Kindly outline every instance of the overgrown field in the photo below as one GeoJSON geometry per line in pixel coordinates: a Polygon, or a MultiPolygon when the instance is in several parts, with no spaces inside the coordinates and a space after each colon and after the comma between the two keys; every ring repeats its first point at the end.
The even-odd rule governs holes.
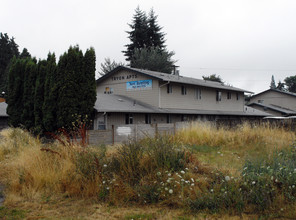
{"type": "Polygon", "coordinates": [[[162,218],[188,219],[192,218],[226,216],[230,218],[242,217],[251,218],[260,216],[267,217],[296,218],[296,156],[295,133],[281,128],[272,127],[268,125],[252,126],[245,124],[235,129],[217,128],[208,123],[195,123],[188,128],[178,132],[175,136],[159,136],[155,138],[147,138],[137,142],[133,141],[117,146],[86,146],[68,141],[67,138],[60,137],[52,143],[42,144],[39,139],[20,129],[9,129],[1,132],[0,147],[0,181],[6,186],[4,207],[0,208],[0,218],[12,212],[15,207],[22,207],[21,216],[41,216],[55,218],[59,217],[74,218],[96,216],[98,209],[107,211],[100,213],[102,219],[110,217],[114,207],[119,210],[125,209],[130,211],[122,211],[114,218],[133,219],[149,219],[162,218]],[[78,204],[82,201],[86,201],[73,211],[63,214],[49,210],[58,210],[64,204],[73,208],[70,204],[78,204]],[[167,208],[165,213],[159,212],[160,208],[167,208]],[[35,211],[38,206],[40,211],[35,211]],[[139,209],[143,211],[134,212],[139,209]]]}

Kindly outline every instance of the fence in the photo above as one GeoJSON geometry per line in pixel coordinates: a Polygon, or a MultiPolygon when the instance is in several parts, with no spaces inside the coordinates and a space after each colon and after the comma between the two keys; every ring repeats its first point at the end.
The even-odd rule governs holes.
{"type": "Polygon", "coordinates": [[[112,126],[112,129],[108,130],[89,130],[89,142],[91,145],[102,144],[111,144],[120,143],[127,140],[132,139],[138,140],[146,136],[153,137],[159,134],[175,134],[177,130],[189,125],[189,123],[177,122],[178,123],[164,124],[140,124],[126,125],[112,126]]]}

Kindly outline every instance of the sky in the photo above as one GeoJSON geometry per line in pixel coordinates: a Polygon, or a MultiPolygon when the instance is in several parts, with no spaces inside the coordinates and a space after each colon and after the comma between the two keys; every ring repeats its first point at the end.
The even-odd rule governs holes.
{"type": "Polygon", "coordinates": [[[78,44],[83,51],[92,46],[96,50],[97,73],[101,65],[107,57],[118,62],[126,62],[122,52],[125,45],[130,43],[126,32],[131,30],[127,24],[131,23],[137,7],[148,13],[152,8],[158,16],[158,24],[164,28],[162,30],[165,34],[167,49],[175,52],[174,59],[179,67],[180,75],[197,78],[214,74],[219,75],[227,84],[256,93],[268,89],[273,74],[276,82],[282,81],[288,76],[296,75],[296,0],[290,0],[148,0],[50,0],[0,0],[0,32],[5,33],[14,38],[20,49],[27,48],[32,55],[39,59],[45,59],[49,52],[54,52],[58,57],[70,47],[78,44]]]}

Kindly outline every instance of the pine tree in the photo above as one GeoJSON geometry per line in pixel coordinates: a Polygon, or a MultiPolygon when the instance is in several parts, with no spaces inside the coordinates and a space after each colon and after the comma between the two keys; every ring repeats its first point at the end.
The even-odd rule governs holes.
{"type": "Polygon", "coordinates": [[[19,58],[31,58],[31,55],[25,47],[22,52],[19,56],[19,58]]]}
{"type": "Polygon", "coordinates": [[[43,119],[42,117],[44,130],[48,132],[52,132],[56,130],[57,128],[56,115],[57,109],[58,87],[57,69],[56,60],[55,54],[51,54],[49,53],[47,58],[46,75],[44,85],[44,100],[42,110],[43,119]]]}
{"type": "Polygon", "coordinates": [[[35,125],[34,130],[36,134],[37,134],[41,133],[44,129],[43,128],[43,124],[42,120],[43,118],[43,114],[42,110],[44,101],[44,85],[46,74],[47,61],[46,60],[42,60],[38,62],[38,72],[36,80],[35,90],[34,97],[34,113],[35,125]]]}
{"type": "Polygon", "coordinates": [[[128,39],[129,38],[131,42],[131,44],[124,45],[127,47],[127,51],[123,51],[125,57],[126,55],[126,60],[129,61],[132,59],[133,53],[136,48],[143,48],[149,44],[148,41],[148,26],[146,13],[142,11],[138,6],[135,11],[135,16],[134,14],[132,24],[129,24],[129,27],[133,30],[127,32],[129,35],[128,39]]]}
{"type": "Polygon", "coordinates": [[[96,63],[96,59],[95,52],[94,48],[89,48],[86,52],[84,56],[83,63],[83,72],[84,74],[80,82],[80,87],[83,88],[83,94],[80,101],[81,106],[80,107],[80,114],[84,120],[88,121],[91,117],[94,110],[94,105],[96,101],[96,83],[95,79],[96,63]]]}
{"type": "Polygon", "coordinates": [[[131,63],[131,67],[142,69],[144,69],[161,72],[166,73],[170,73],[172,72],[175,61],[170,58],[175,54],[173,52],[161,51],[161,49],[159,48],[150,47],[149,49],[145,47],[144,48],[136,49],[135,50],[133,57],[130,63],[131,63]]]}
{"type": "Polygon", "coordinates": [[[24,73],[23,94],[23,110],[21,116],[21,121],[25,128],[29,130],[33,128],[35,124],[34,109],[34,104],[35,86],[38,68],[36,63],[35,62],[35,61],[30,58],[25,58],[29,61],[26,64],[24,73]]]}
{"type": "Polygon", "coordinates": [[[15,56],[12,60],[9,71],[8,72],[8,96],[6,101],[8,105],[7,108],[7,113],[9,116],[9,124],[14,127],[20,126],[22,124],[21,115],[24,106],[23,99],[23,92],[24,74],[25,68],[28,61],[27,59],[17,59],[15,56]]]}
{"type": "Polygon", "coordinates": [[[114,69],[119,66],[124,66],[125,64],[121,62],[118,63],[113,60],[112,62],[110,58],[105,58],[105,62],[103,63],[101,63],[101,70],[99,72],[100,75],[102,76],[108,73],[114,69]]]}
{"type": "Polygon", "coordinates": [[[161,32],[162,28],[157,23],[157,17],[155,14],[153,9],[151,9],[149,14],[148,23],[148,28],[147,32],[148,38],[148,42],[146,46],[146,47],[150,48],[151,47],[158,48],[162,51],[163,51],[165,47],[164,42],[165,44],[165,40],[164,38],[165,34],[161,32]]]}
{"type": "Polygon", "coordinates": [[[270,89],[276,89],[276,84],[275,83],[274,76],[272,75],[270,87],[270,89]]]}
{"type": "Polygon", "coordinates": [[[6,91],[6,87],[8,80],[8,76],[9,66],[8,68],[11,59],[15,56],[18,57],[19,55],[18,46],[15,42],[13,36],[11,39],[6,33],[4,34],[0,33],[0,92],[5,91],[6,91]]]}

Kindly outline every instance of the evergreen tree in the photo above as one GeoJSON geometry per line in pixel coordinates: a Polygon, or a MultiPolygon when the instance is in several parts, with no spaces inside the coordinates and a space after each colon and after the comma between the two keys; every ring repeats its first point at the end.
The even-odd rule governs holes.
{"type": "Polygon", "coordinates": [[[8,105],[7,108],[7,113],[9,116],[9,124],[14,127],[20,126],[22,124],[21,115],[24,106],[23,99],[23,89],[24,77],[24,73],[28,60],[26,59],[17,59],[15,56],[12,60],[9,71],[8,72],[8,96],[6,101],[8,105]]]}
{"type": "Polygon", "coordinates": [[[283,91],[287,90],[285,88],[285,84],[280,81],[279,81],[277,86],[276,89],[283,91]]]}
{"type": "Polygon", "coordinates": [[[34,106],[35,86],[38,68],[36,63],[30,58],[25,58],[29,61],[26,64],[24,73],[23,94],[23,110],[21,116],[21,121],[25,128],[29,130],[33,128],[35,124],[34,110],[34,106]]]}
{"type": "Polygon", "coordinates": [[[52,132],[56,130],[57,128],[56,115],[57,109],[58,87],[57,69],[56,60],[55,54],[51,54],[49,53],[47,58],[46,75],[44,85],[44,100],[42,109],[43,121],[43,126],[45,131],[52,132]]]}
{"type": "Polygon", "coordinates": [[[9,69],[8,64],[9,66],[10,61],[14,56],[18,57],[19,53],[18,49],[18,45],[15,42],[13,37],[11,38],[6,34],[0,33],[0,92],[5,91],[6,93],[6,88],[8,80],[8,73],[9,69]]]}
{"type": "Polygon", "coordinates": [[[83,88],[81,88],[79,83],[82,77],[85,77],[82,75],[83,59],[83,55],[81,51],[78,46],[74,47],[70,47],[67,53],[61,56],[58,65],[59,93],[57,105],[58,108],[57,113],[57,127],[64,127],[68,128],[72,127],[72,123],[76,121],[77,115],[79,112],[79,107],[81,99],[83,96],[83,88]]]}
{"type": "Polygon", "coordinates": [[[159,48],[162,52],[165,47],[164,42],[165,44],[164,36],[166,35],[160,31],[163,29],[157,24],[157,17],[155,14],[153,9],[151,9],[148,19],[148,27],[147,34],[148,40],[146,47],[151,48],[149,47],[159,48]]]}
{"type": "Polygon", "coordinates": [[[288,91],[291,92],[296,93],[296,75],[294,76],[286,77],[284,80],[286,86],[288,91]]]}
{"type": "Polygon", "coordinates": [[[132,24],[129,24],[129,27],[133,30],[127,32],[129,35],[128,39],[129,38],[131,42],[130,44],[125,45],[127,48],[127,50],[123,52],[126,57],[127,57],[126,60],[129,61],[132,59],[134,51],[137,48],[143,48],[148,45],[152,45],[148,42],[148,26],[146,13],[142,11],[138,6],[135,11],[135,16],[134,14],[132,24]]]}
{"type": "Polygon", "coordinates": [[[21,58],[31,58],[31,55],[25,47],[22,52],[19,56],[21,58]]]}
{"type": "Polygon", "coordinates": [[[80,114],[85,121],[88,122],[91,117],[94,110],[94,105],[96,101],[96,82],[95,78],[96,64],[96,59],[95,52],[94,48],[89,48],[86,52],[84,56],[83,63],[83,74],[82,78],[80,82],[80,87],[84,89],[82,89],[83,93],[82,97],[78,97],[80,98],[80,114]]]}
{"type": "Polygon", "coordinates": [[[131,67],[142,69],[144,69],[161,72],[170,74],[172,72],[175,61],[170,58],[175,54],[173,52],[161,51],[161,49],[152,47],[148,48],[144,47],[145,48],[135,49],[135,51],[133,57],[131,61],[131,67]]]}
{"type": "Polygon", "coordinates": [[[43,121],[42,123],[43,116],[43,112],[42,112],[44,100],[44,86],[46,74],[47,66],[47,62],[46,60],[42,60],[38,62],[38,72],[36,80],[35,90],[34,97],[34,111],[35,125],[34,129],[36,134],[38,134],[42,132],[43,130],[43,121]]]}
{"type": "Polygon", "coordinates": [[[274,76],[272,75],[270,87],[270,89],[276,89],[275,80],[274,81],[274,76]]]}
{"type": "Polygon", "coordinates": [[[223,84],[224,83],[222,79],[219,75],[213,74],[209,75],[211,76],[202,76],[203,80],[214,81],[214,82],[218,82],[223,84]]]}
{"type": "Polygon", "coordinates": [[[102,76],[108,73],[114,69],[119,66],[124,66],[124,63],[120,62],[118,63],[113,60],[112,62],[110,58],[105,58],[105,62],[103,63],[101,63],[101,70],[99,72],[100,75],[102,76]]]}

